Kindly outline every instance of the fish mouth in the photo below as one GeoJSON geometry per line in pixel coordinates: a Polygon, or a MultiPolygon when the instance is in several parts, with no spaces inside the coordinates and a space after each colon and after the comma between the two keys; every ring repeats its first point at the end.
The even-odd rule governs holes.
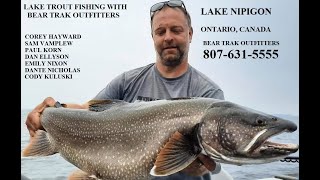
{"type": "MultiPolygon", "coordinates": [[[[232,142],[239,140],[240,143],[237,147],[237,144],[227,143],[228,139],[219,142],[217,141],[205,141],[202,139],[200,139],[201,147],[204,151],[202,153],[219,162],[230,164],[242,165],[245,164],[261,164],[268,163],[280,160],[286,157],[290,154],[297,152],[299,148],[298,144],[283,143],[273,142],[270,138],[277,135],[284,133],[291,133],[297,130],[297,126],[293,122],[279,120],[272,124],[259,130],[249,139],[243,140],[237,139],[229,140],[232,142]]],[[[241,139],[245,139],[249,134],[244,132],[241,139]]],[[[253,131],[255,129],[250,129],[253,131]]]]}
{"type": "Polygon", "coordinates": [[[248,153],[252,155],[250,156],[262,156],[269,157],[286,156],[292,153],[294,153],[299,150],[299,145],[295,144],[287,143],[280,143],[268,140],[269,139],[274,136],[281,134],[285,132],[289,132],[289,133],[293,132],[297,129],[295,128],[291,128],[281,129],[274,127],[270,127],[272,128],[265,129],[257,133],[255,137],[250,141],[244,149],[240,151],[242,155],[243,154],[247,154],[248,153]]]}
{"type": "Polygon", "coordinates": [[[262,130],[256,134],[256,136],[243,148],[233,151],[232,154],[226,154],[215,149],[206,142],[202,141],[202,145],[204,149],[203,153],[209,155],[213,159],[225,163],[235,164],[239,165],[248,164],[260,164],[272,162],[283,159],[289,155],[289,154],[294,153],[299,150],[299,145],[295,144],[273,142],[268,139],[279,134],[286,132],[293,132],[293,129],[285,129],[279,130],[279,128],[273,127],[275,128],[270,128],[262,130]]]}

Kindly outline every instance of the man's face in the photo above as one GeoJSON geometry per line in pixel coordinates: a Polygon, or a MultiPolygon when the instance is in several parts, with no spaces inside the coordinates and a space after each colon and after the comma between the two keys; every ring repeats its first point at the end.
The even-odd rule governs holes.
{"type": "Polygon", "coordinates": [[[163,65],[168,66],[176,66],[180,64],[188,55],[189,48],[189,44],[192,38],[192,30],[188,25],[187,20],[184,14],[180,9],[176,8],[165,7],[154,14],[152,25],[152,32],[154,43],[155,49],[157,53],[157,60],[160,60],[163,65]]]}

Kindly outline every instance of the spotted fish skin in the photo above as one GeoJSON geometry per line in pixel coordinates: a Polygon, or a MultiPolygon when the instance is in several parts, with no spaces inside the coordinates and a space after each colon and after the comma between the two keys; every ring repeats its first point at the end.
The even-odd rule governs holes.
{"type": "Polygon", "coordinates": [[[212,99],[196,99],[192,100],[162,100],[149,102],[129,103],[123,103],[122,105],[111,107],[109,109],[99,112],[84,110],[61,108],[46,108],[42,115],[41,121],[44,128],[47,131],[50,141],[58,152],[67,160],[89,174],[93,174],[102,179],[146,179],[150,178],[149,171],[153,166],[156,156],[161,148],[172,134],[176,131],[185,132],[189,131],[194,125],[200,121],[201,117],[205,111],[212,103],[212,99]]]}
{"type": "MultiPolygon", "coordinates": [[[[251,116],[257,114],[264,117],[266,115],[249,110],[230,102],[226,101],[208,98],[190,98],[192,99],[169,100],[161,100],[146,102],[129,103],[118,101],[103,105],[96,109],[93,108],[88,110],[79,109],[57,108],[47,108],[42,112],[41,121],[45,131],[37,131],[37,139],[47,146],[40,149],[46,149],[46,152],[41,155],[49,155],[54,153],[58,153],[68,161],[89,175],[94,175],[97,179],[108,180],[116,180],[120,179],[133,180],[146,180],[151,178],[150,171],[154,166],[158,155],[174,133],[178,132],[184,135],[190,135],[194,131],[194,127],[200,124],[200,128],[195,135],[194,141],[199,141],[202,150],[213,159],[223,162],[234,164],[245,164],[250,156],[248,149],[257,144],[252,142],[256,133],[261,131],[260,126],[256,128],[252,128],[256,122],[256,118],[251,116]],[[227,125],[232,125],[231,121],[239,122],[231,127],[237,126],[241,131],[241,125],[247,132],[251,128],[256,132],[252,132],[245,134],[239,134],[243,140],[244,145],[235,143],[235,136],[231,135],[227,125]],[[245,157],[245,160],[237,160],[233,162],[232,158],[237,156],[237,150],[240,157],[245,157]],[[219,129],[220,124],[224,124],[223,129],[219,129]],[[240,115],[235,112],[241,111],[240,115]],[[235,120],[240,117],[241,121],[235,120]]],[[[279,121],[286,125],[285,130],[288,126],[294,131],[295,125],[286,121],[279,121]]],[[[36,152],[33,154],[28,151],[24,154],[35,155],[40,153],[36,152]]],[[[258,154],[253,159],[259,159],[258,154]]],[[[277,123],[271,125],[276,127],[277,123]]]]}

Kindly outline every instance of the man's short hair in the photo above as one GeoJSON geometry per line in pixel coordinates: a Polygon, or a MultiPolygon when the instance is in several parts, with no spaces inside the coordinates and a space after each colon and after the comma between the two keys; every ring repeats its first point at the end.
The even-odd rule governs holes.
{"type": "MultiPolygon", "coordinates": [[[[186,9],[182,7],[171,7],[167,5],[163,5],[166,7],[163,7],[163,8],[158,11],[160,11],[165,8],[177,8],[181,10],[184,14],[187,20],[188,25],[191,29],[192,28],[191,23],[191,19],[190,15],[186,9]]],[[[151,22],[150,20],[151,24],[151,28],[152,30],[152,26],[154,15],[157,13],[154,13],[151,17],[151,22]]]]}

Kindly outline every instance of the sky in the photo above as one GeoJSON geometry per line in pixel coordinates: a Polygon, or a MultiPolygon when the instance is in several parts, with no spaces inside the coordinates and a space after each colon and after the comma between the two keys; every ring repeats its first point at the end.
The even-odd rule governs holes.
{"type": "MultiPolygon", "coordinates": [[[[189,52],[189,64],[202,72],[219,85],[224,92],[225,99],[266,113],[275,114],[282,114],[299,115],[299,27],[298,0],[265,0],[261,1],[251,0],[201,0],[197,1],[185,0],[185,5],[191,16],[194,33],[189,52]],[[204,50],[217,50],[222,49],[225,53],[231,50],[245,50],[248,54],[255,49],[262,50],[278,50],[278,59],[231,59],[227,58],[221,59],[203,58],[204,50]],[[202,15],[202,10],[207,13],[210,8],[228,8],[271,8],[271,15],[223,15],[202,15]],[[278,41],[280,45],[274,46],[224,46],[220,45],[204,46],[202,41],[278,41]],[[202,32],[200,27],[213,27],[211,26],[222,27],[269,27],[272,32],[202,32]]],[[[155,53],[151,34],[149,9],[157,0],[143,1],[90,0],[92,1],[69,0],[67,4],[96,4],[119,3],[126,4],[126,10],[93,10],[89,12],[119,12],[119,18],[28,18],[28,13],[33,12],[41,13],[46,12],[64,12],[77,13],[81,10],[45,10],[30,9],[30,5],[44,3],[39,0],[22,0],[21,7],[21,109],[30,109],[42,102],[44,98],[50,96],[61,102],[68,103],[83,103],[91,99],[115,77],[123,72],[155,62],[155,53]],[[71,46],[60,46],[61,52],[52,54],[69,54],[66,68],[80,68],[80,73],[74,73],[72,79],[26,79],[26,68],[33,68],[26,65],[26,61],[47,61],[49,60],[28,59],[24,56],[34,53],[26,52],[26,48],[32,48],[37,46],[26,46],[25,41],[37,41],[33,39],[26,39],[26,35],[34,35],[37,34],[80,34],[82,39],[73,39],[71,46]]],[[[64,0],[48,0],[44,4],[65,4],[64,0]]]]}

